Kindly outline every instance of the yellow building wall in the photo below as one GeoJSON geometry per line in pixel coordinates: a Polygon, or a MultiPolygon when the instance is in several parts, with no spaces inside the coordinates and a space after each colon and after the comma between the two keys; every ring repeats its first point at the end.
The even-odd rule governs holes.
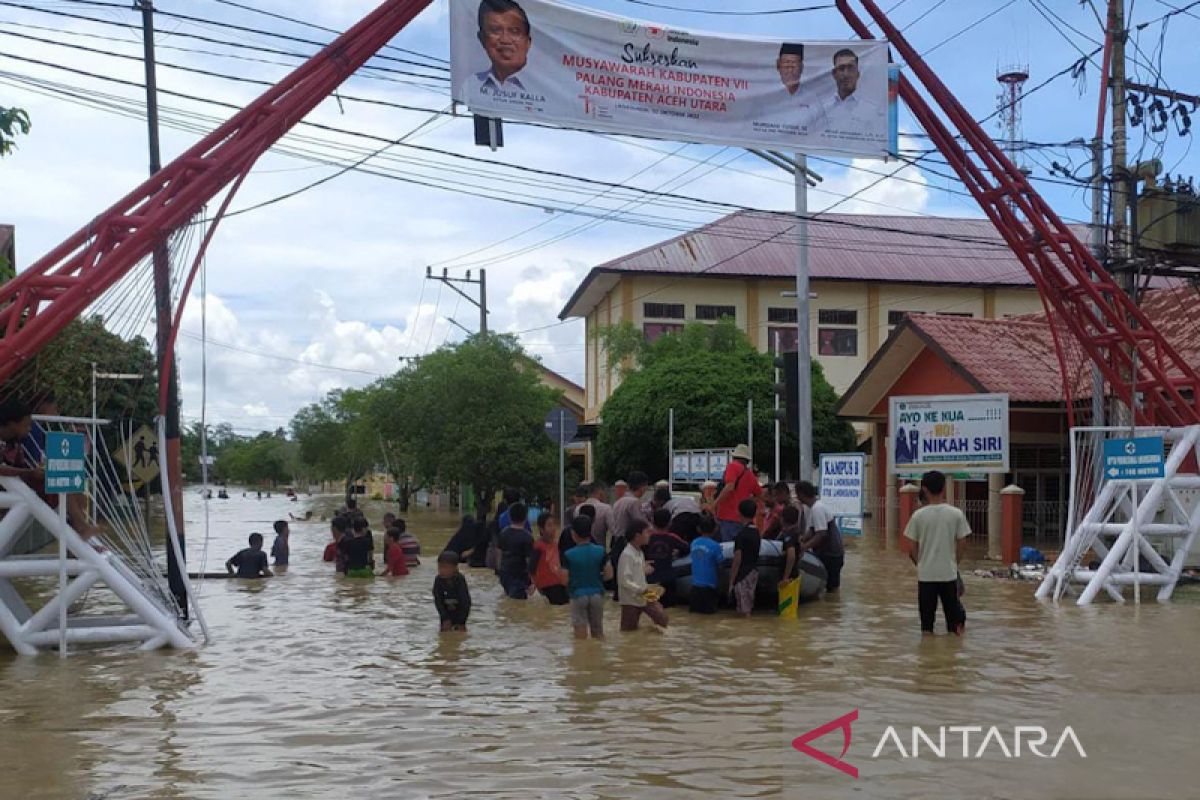
{"type": "MultiPolygon", "coordinates": [[[[827,378],[839,393],[844,393],[887,339],[893,327],[888,324],[890,311],[969,314],[980,319],[991,313],[998,317],[1035,313],[1043,309],[1035,289],[940,286],[888,283],[814,281],[811,288],[816,297],[811,304],[810,338],[814,356],[822,365],[827,378]],[[818,351],[819,311],[825,309],[857,311],[858,353],[853,356],[820,356],[818,351]]],[[[645,303],[685,304],[685,323],[696,320],[696,305],[726,305],[735,307],[736,320],[761,352],[769,350],[769,328],[779,326],[769,322],[770,308],[795,308],[795,297],[781,297],[782,292],[795,290],[791,280],[681,278],[668,276],[629,276],[623,278],[587,319],[588,352],[594,366],[588,373],[589,380],[596,380],[596,391],[588,386],[588,421],[599,419],[603,404],[619,384],[619,370],[610,363],[593,335],[598,326],[615,324],[627,317],[639,330],[647,322],[680,322],[676,320],[647,319],[644,314],[645,303]]]]}

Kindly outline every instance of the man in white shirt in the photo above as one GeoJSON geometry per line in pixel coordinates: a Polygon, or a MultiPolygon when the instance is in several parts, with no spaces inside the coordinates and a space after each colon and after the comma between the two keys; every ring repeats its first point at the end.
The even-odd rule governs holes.
{"type": "Polygon", "coordinates": [[[837,591],[840,587],[845,552],[842,537],[834,516],[819,499],[816,487],[811,482],[803,481],[796,485],[797,496],[803,506],[807,507],[807,534],[801,541],[802,548],[815,554],[825,567],[827,575],[826,592],[837,591]]]}
{"type": "Polygon", "coordinates": [[[861,100],[857,94],[861,74],[858,56],[847,47],[834,54],[832,74],[836,88],[832,95],[826,98],[823,107],[823,134],[832,137],[843,135],[858,138],[875,135],[884,131],[878,126],[887,124],[885,119],[879,119],[884,110],[869,101],[861,100]]]}
{"type": "Polygon", "coordinates": [[[924,505],[913,514],[904,532],[905,538],[913,542],[910,558],[918,568],[918,591],[919,611],[923,635],[933,635],[937,604],[940,599],[946,620],[948,632],[961,636],[965,628],[966,613],[959,599],[959,565],[964,554],[966,538],[972,533],[964,512],[945,503],[945,476],[935,470],[924,474],[921,483],[921,495],[924,505]]]}

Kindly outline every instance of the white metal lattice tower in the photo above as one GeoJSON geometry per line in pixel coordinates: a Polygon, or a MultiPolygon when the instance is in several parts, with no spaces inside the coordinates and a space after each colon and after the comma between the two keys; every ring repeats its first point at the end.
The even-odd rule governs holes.
{"type": "Polygon", "coordinates": [[[1200,483],[1197,465],[1200,461],[1200,426],[1168,429],[1139,429],[1135,435],[1162,435],[1168,449],[1163,477],[1150,480],[1121,480],[1105,477],[1096,461],[1080,457],[1083,453],[1096,451],[1106,438],[1130,438],[1130,428],[1078,428],[1072,430],[1072,486],[1071,517],[1063,550],[1037,591],[1038,599],[1058,599],[1075,586],[1082,587],[1076,603],[1089,605],[1102,590],[1119,603],[1124,601],[1124,591],[1132,586],[1136,597],[1142,586],[1156,586],[1159,602],[1169,600],[1180,577],[1187,557],[1200,536],[1200,502],[1196,502],[1200,483]],[[1082,492],[1091,499],[1081,503],[1075,495],[1082,492]]]}
{"type": "Polygon", "coordinates": [[[1032,171],[1022,162],[1020,141],[1023,137],[1023,124],[1022,97],[1025,85],[1029,77],[1029,69],[1027,65],[1010,65],[997,69],[997,80],[1002,87],[998,95],[998,114],[999,124],[1005,141],[1004,149],[1011,162],[1027,175],[1032,171]]]}

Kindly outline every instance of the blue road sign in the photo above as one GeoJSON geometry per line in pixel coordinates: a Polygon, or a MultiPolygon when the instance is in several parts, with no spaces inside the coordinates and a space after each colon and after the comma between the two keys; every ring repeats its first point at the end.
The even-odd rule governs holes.
{"type": "Polygon", "coordinates": [[[82,493],[87,479],[85,453],[85,435],[78,433],[47,433],[46,444],[45,488],[47,493],[56,494],[82,493]]]}
{"type": "Polygon", "coordinates": [[[1113,480],[1150,480],[1165,477],[1165,452],[1164,439],[1160,437],[1143,437],[1130,439],[1109,439],[1104,442],[1104,457],[1103,472],[1106,479],[1113,480]]]}
{"type": "Polygon", "coordinates": [[[571,412],[561,408],[554,408],[545,416],[544,425],[546,433],[553,443],[566,445],[571,443],[575,438],[578,432],[578,423],[575,417],[571,412]]]}

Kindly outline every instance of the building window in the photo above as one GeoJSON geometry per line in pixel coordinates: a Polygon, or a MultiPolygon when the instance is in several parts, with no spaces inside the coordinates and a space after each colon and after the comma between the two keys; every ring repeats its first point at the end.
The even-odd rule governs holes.
{"type": "Polygon", "coordinates": [[[648,342],[653,342],[665,335],[679,332],[683,330],[683,325],[670,323],[644,323],[643,328],[645,337],[648,342]]]}
{"type": "Polygon", "coordinates": [[[798,348],[798,328],[794,325],[790,327],[768,327],[770,351],[776,354],[790,352],[796,352],[798,348]]]}
{"type": "Polygon", "coordinates": [[[819,328],[818,333],[818,356],[858,356],[858,331],[854,329],[828,328],[819,328]]]}
{"type": "Polygon", "coordinates": [[[645,318],[662,319],[679,319],[681,320],[685,318],[685,304],[646,303],[643,306],[643,314],[645,318]]]}
{"type": "Polygon", "coordinates": [[[892,327],[900,324],[906,315],[910,316],[923,315],[952,317],[967,318],[974,318],[973,312],[954,312],[940,311],[936,312],[928,311],[888,311],[888,325],[892,327]]]}
{"type": "Polygon", "coordinates": [[[736,319],[736,309],[734,306],[712,305],[696,305],[696,319],[703,321],[716,321],[727,317],[732,319],[736,319]]]}
{"type": "Polygon", "coordinates": [[[858,312],[854,310],[826,309],[820,309],[818,313],[818,324],[823,325],[850,326],[857,326],[858,320],[858,312]]]}
{"type": "Polygon", "coordinates": [[[798,313],[796,308],[768,308],[768,322],[771,323],[796,325],[798,321],[798,313]]]}

